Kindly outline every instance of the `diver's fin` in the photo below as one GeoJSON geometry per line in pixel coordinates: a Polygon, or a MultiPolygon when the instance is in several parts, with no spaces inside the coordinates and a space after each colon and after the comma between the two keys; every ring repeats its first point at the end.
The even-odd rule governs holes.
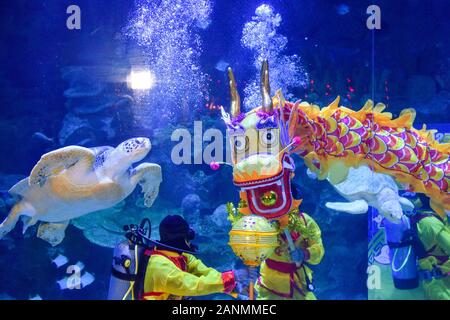
{"type": "Polygon", "coordinates": [[[12,187],[10,189],[8,192],[12,195],[16,195],[23,196],[24,192],[29,189],[29,186],[28,177],[23,179],[18,182],[12,187]]]}
{"type": "Polygon", "coordinates": [[[42,239],[46,241],[52,245],[53,246],[55,246],[62,242],[65,236],[65,231],[68,226],[70,222],[70,220],[69,220],[57,223],[41,223],[38,228],[37,237],[42,239]]]}
{"type": "Polygon", "coordinates": [[[353,214],[363,214],[367,212],[368,210],[368,204],[366,201],[362,200],[356,200],[352,202],[328,202],[325,204],[327,208],[341,212],[343,212],[353,214]]]}

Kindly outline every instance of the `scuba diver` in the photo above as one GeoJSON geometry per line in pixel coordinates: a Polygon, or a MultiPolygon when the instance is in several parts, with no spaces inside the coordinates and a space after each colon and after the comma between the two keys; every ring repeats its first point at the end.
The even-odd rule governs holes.
{"type": "MultiPolygon", "coordinates": [[[[306,264],[316,265],[320,263],[324,255],[324,248],[322,242],[320,229],[315,220],[305,213],[299,211],[299,209],[293,209],[289,214],[285,215],[279,219],[280,230],[284,230],[279,236],[280,245],[275,250],[261,265],[260,274],[255,286],[258,300],[278,300],[285,299],[308,300],[316,300],[314,293],[314,287],[312,281],[312,271],[306,264]]],[[[300,199],[300,193],[296,184],[292,182],[292,194],[294,199],[300,199]]],[[[298,205],[300,204],[301,200],[296,200],[298,205]]]]}
{"type": "Polygon", "coordinates": [[[422,204],[429,200],[417,194],[411,193],[403,194],[404,197],[409,197],[414,204],[414,209],[410,212],[406,212],[404,218],[400,224],[386,224],[386,233],[389,247],[394,254],[402,250],[410,254],[399,254],[400,259],[395,259],[395,255],[391,258],[394,284],[399,289],[412,289],[417,287],[421,278],[426,298],[430,300],[450,300],[450,228],[448,220],[448,214],[444,217],[440,216],[433,211],[428,209],[422,204]],[[398,241],[391,241],[395,237],[398,241]],[[393,265],[398,265],[398,268],[393,265]]]}
{"type": "Polygon", "coordinates": [[[194,230],[190,228],[186,221],[180,215],[169,215],[162,220],[159,227],[160,241],[150,240],[151,228],[149,219],[144,219],[140,226],[132,225],[125,227],[128,240],[120,243],[115,249],[111,280],[108,299],[125,299],[129,298],[143,300],[179,300],[186,296],[201,296],[216,293],[225,293],[233,295],[232,292],[235,288],[239,277],[244,278],[242,272],[229,271],[220,272],[203,264],[201,260],[195,257],[196,246],[191,243],[195,236],[194,230]]]}

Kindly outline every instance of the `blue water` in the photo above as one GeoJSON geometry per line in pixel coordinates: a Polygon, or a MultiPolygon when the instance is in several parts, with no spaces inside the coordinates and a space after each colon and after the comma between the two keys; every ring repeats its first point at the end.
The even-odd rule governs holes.
{"type": "MultiPolygon", "coordinates": [[[[228,81],[224,70],[228,65],[233,67],[245,108],[252,108],[259,93],[256,80],[260,74],[254,62],[263,57],[269,58],[273,91],[281,87],[286,97],[310,101],[324,106],[340,95],[342,104],[358,110],[369,97],[388,105],[388,110],[397,116],[403,108],[413,107],[417,109],[416,128],[425,123],[444,131],[450,121],[450,23],[448,19],[450,4],[446,1],[376,1],[382,11],[381,30],[371,31],[366,28],[366,9],[370,1],[307,0],[289,1],[188,0],[128,1],[81,0],[76,3],[81,9],[81,30],[69,30],[66,26],[66,10],[72,1],[22,1],[1,2],[0,37],[0,156],[0,218],[5,218],[14,201],[5,192],[18,181],[28,175],[43,153],[68,145],[96,146],[109,145],[114,146],[131,137],[147,136],[154,146],[145,161],[161,164],[164,179],[157,200],[151,209],[143,210],[139,190],[135,190],[117,209],[91,215],[69,226],[64,241],[54,248],[36,237],[36,225],[22,235],[21,223],[6,237],[0,241],[0,299],[27,299],[39,294],[43,299],[103,299],[107,296],[113,243],[121,238],[120,233],[107,231],[148,215],[156,225],[168,213],[181,213],[203,232],[197,241],[200,246],[199,256],[208,264],[220,270],[227,270],[239,264],[227,244],[227,234],[216,229],[228,230],[227,222],[213,226],[206,223],[217,207],[229,201],[238,202],[238,189],[233,186],[230,167],[212,172],[207,164],[175,165],[171,160],[171,151],[175,144],[169,137],[174,129],[183,128],[193,131],[195,121],[201,119],[204,133],[208,128],[225,129],[217,107],[221,105],[229,109],[228,81]],[[95,282],[80,290],[60,290],[56,282],[66,276],[65,267],[57,269],[50,260],[59,254],[66,256],[70,263],[83,262],[86,270],[95,276],[95,282]],[[138,92],[127,87],[126,76],[135,67],[147,67],[155,72],[156,84],[149,92],[138,92]],[[104,221],[106,216],[113,216],[116,222],[104,221]]],[[[321,227],[326,254],[321,264],[313,268],[318,299],[367,299],[366,275],[367,261],[367,215],[349,215],[328,210],[323,203],[343,200],[326,181],[315,181],[308,178],[302,160],[297,158],[296,180],[303,198],[302,210],[310,214],[321,227]]],[[[205,298],[225,298],[219,295],[205,298]]]]}

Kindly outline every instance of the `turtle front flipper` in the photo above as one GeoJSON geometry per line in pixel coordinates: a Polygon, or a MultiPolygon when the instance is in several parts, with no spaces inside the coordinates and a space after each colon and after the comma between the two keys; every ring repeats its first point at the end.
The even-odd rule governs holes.
{"type": "Polygon", "coordinates": [[[353,214],[363,214],[367,212],[368,210],[368,203],[364,200],[356,200],[352,202],[328,202],[325,204],[327,208],[342,212],[353,214]]]}
{"type": "Polygon", "coordinates": [[[53,246],[55,246],[62,242],[65,236],[65,231],[71,221],[69,220],[64,221],[57,223],[41,223],[38,228],[37,237],[43,239],[49,243],[53,246]]]}
{"type": "Polygon", "coordinates": [[[63,170],[73,166],[81,161],[85,164],[85,168],[91,167],[95,161],[95,153],[90,149],[78,146],[70,146],[55,150],[43,155],[39,161],[32,170],[29,179],[29,186],[36,184],[42,186],[49,176],[57,174],[63,170]]]}
{"type": "Polygon", "coordinates": [[[157,196],[159,192],[159,186],[162,181],[162,177],[161,168],[158,164],[148,163],[142,163],[135,169],[131,178],[131,182],[136,185],[138,182],[141,187],[144,194],[144,203],[146,207],[151,207],[157,196]]]}

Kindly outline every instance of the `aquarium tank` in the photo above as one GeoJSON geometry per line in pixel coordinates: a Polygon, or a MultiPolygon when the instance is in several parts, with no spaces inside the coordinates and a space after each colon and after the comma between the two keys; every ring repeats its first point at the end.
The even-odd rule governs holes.
{"type": "Polygon", "coordinates": [[[247,1],[227,0],[19,0],[0,3],[0,155],[0,300],[353,300],[450,300],[450,229],[448,219],[450,208],[450,26],[448,1],[272,0],[247,1]]]}

